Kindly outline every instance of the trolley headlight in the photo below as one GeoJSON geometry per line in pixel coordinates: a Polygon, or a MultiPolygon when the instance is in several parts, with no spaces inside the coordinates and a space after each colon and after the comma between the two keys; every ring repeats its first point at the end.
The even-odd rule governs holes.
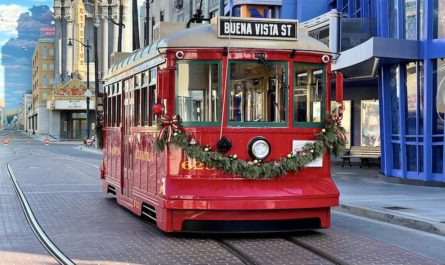
{"type": "Polygon", "coordinates": [[[250,156],[255,159],[259,159],[263,160],[264,159],[269,155],[270,151],[270,146],[266,139],[262,137],[254,137],[249,143],[248,149],[249,153],[250,156]]]}

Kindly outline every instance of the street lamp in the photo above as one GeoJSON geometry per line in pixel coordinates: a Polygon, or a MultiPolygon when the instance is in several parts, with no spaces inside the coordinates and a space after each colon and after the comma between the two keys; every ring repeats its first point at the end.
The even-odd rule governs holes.
{"type": "Polygon", "coordinates": [[[86,111],[87,129],[87,139],[91,138],[90,137],[90,127],[89,116],[89,112],[90,98],[92,95],[92,94],[88,87],[85,93],[86,101],[86,111]]]}
{"type": "Polygon", "coordinates": [[[92,47],[89,45],[89,41],[87,40],[86,44],[83,43],[75,39],[71,39],[70,37],[68,44],[68,46],[72,47],[73,45],[73,41],[75,41],[82,45],[83,47],[87,49],[87,58],[86,62],[87,66],[87,89],[85,93],[86,100],[87,106],[86,114],[87,128],[87,138],[90,138],[90,133],[89,114],[89,105],[91,94],[89,80],[89,49],[92,47]]]}
{"type": "Polygon", "coordinates": [[[144,46],[148,46],[150,44],[149,37],[149,26],[150,20],[149,22],[150,7],[150,3],[153,3],[153,0],[146,0],[146,4],[145,9],[146,7],[146,14],[144,24],[144,46]]]}

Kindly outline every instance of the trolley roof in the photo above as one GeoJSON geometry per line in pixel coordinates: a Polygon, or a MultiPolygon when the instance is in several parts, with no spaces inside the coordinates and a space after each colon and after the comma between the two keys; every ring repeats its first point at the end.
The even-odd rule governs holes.
{"type": "Polygon", "coordinates": [[[260,39],[218,38],[218,33],[217,24],[204,24],[174,33],[161,40],[157,43],[153,43],[143,49],[138,50],[122,61],[111,66],[107,75],[109,78],[114,73],[124,71],[130,67],[141,63],[149,59],[157,56],[162,49],[171,48],[222,48],[227,47],[230,49],[236,49],[240,48],[247,49],[291,50],[302,51],[307,51],[325,53],[330,53],[329,48],[321,42],[308,36],[305,30],[298,30],[298,40],[282,40],[260,39]]]}
{"type": "Polygon", "coordinates": [[[283,40],[261,39],[250,39],[228,38],[218,38],[217,33],[217,24],[207,24],[174,33],[159,42],[159,48],[223,48],[221,47],[238,48],[265,49],[278,50],[284,50],[311,51],[329,53],[329,48],[318,40],[309,37],[307,33],[301,30],[298,31],[298,40],[283,40]]]}

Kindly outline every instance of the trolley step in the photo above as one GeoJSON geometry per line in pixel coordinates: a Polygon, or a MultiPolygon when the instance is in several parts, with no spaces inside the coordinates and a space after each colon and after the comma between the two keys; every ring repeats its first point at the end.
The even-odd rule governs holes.
{"type": "Polygon", "coordinates": [[[154,207],[149,205],[143,204],[142,205],[142,215],[143,215],[156,222],[156,211],[154,207]]]}

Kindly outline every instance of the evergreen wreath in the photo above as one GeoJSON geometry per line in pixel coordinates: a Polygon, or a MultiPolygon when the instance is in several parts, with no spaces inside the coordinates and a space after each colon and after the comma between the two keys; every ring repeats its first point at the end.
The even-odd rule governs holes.
{"type": "Polygon", "coordinates": [[[202,146],[193,138],[189,141],[190,137],[181,128],[178,115],[165,115],[161,117],[160,125],[161,129],[156,141],[156,149],[161,152],[169,142],[183,150],[187,156],[202,162],[208,166],[219,170],[223,172],[241,176],[246,179],[271,179],[275,177],[283,176],[289,172],[294,172],[306,167],[310,163],[323,155],[326,150],[330,150],[336,156],[342,154],[346,141],[345,130],[340,124],[342,116],[342,109],[340,108],[340,115],[332,114],[327,117],[326,124],[326,128],[322,129],[316,136],[315,142],[305,144],[302,149],[295,154],[291,153],[286,156],[274,161],[264,163],[260,160],[247,161],[243,160],[239,160],[236,154],[225,155],[216,151],[212,151],[209,145],[202,146]]]}

